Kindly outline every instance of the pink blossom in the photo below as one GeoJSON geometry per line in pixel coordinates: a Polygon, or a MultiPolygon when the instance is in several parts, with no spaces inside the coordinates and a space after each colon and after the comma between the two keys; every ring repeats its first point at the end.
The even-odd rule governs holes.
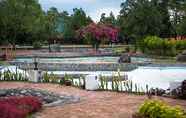
{"type": "Polygon", "coordinates": [[[118,41],[117,40],[119,29],[112,26],[105,25],[103,24],[98,24],[92,23],[87,26],[82,28],[77,31],[78,37],[85,38],[86,34],[91,34],[91,35],[93,38],[93,40],[104,40],[104,39],[114,42],[118,41]]]}

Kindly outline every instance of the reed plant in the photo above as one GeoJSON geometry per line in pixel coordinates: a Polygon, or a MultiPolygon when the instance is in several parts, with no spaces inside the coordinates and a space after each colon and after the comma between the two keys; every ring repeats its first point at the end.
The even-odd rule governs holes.
{"type": "Polygon", "coordinates": [[[13,72],[10,70],[9,69],[3,72],[0,72],[0,80],[3,81],[28,81],[27,75],[26,77],[26,71],[24,72],[25,74],[21,73],[19,73],[17,67],[15,71],[16,72],[13,72]]]}
{"type": "Polygon", "coordinates": [[[145,90],[137,84],[132,81],[122,77],[120,73],[120,71],[118,71],[118,72],[112,75],[111,79],[108,77],[104,76],[100,76],[99,79],[99,89],[102,90],[109,90],[119,92],[133,93],[139,95],[141,95],[145,93],[145,92],[149,92],[149,88],[147,84],[146,86],[146,90],[145,90]],[[110,88],[109,86],[110,84],[110,88]]]}
{"type": "Polygon", "coordinates": [[[51,83],[60,83],[60,81],[59,77],[56,77],[58,76],[53,73],[49,74],[47,73],[49,72],[45,72],[43,75],[42,82],[51,83]]]}

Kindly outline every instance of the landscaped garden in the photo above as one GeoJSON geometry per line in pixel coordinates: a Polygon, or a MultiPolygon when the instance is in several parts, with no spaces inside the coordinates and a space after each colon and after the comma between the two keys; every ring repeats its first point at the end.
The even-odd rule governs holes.
{"type": "Polygon", "coordinates": [[[94,2],[81,0],[73,1],[63,1],[57,2],[57,0],[49,1],[39,0],[0,0],[0,118],[186,118],[186,34],[185,30],[186,26],[186,2],[179,0],[162,1],[156,0],[135,0],[115,1],[113,0],[101,2],[96,0],[94,2]],[[100,11],[96,15],[92,15],[92,12],[97,13],[93,9],[100,11]],[[81,8],[70,8],[74,5],[83,7],[81,8]],[[112,10],[112,7],[119,8],[119,10],[112,10]],[[100,17],[97,17],[101,11],[100,17]],[[106,12],[110,12],[109,16],[106,12]],[[114,11],[121,11],[116,13],[114,11]],[[68,11],[62,10],[63,8],[68,11]]]}

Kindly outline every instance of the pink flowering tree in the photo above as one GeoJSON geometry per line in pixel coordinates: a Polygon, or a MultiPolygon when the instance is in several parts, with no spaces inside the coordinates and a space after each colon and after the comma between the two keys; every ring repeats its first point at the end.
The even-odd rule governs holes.
{"type": "Polygon", "coordinates": [[[87,26],[82,28],[77,31],[77,34],[78,38],[84,39],[85,40],[89,43],[97,50],[102,41],[105,41],[116,42],[117,40],[119,30],[116,28],[111,26],[100,24],[90,23],[92,24],[87,25],[87,26]]]}

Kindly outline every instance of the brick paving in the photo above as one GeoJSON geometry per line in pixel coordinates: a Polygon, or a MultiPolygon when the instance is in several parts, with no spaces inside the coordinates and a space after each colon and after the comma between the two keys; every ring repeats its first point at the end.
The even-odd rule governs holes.
{"type": "MultiPolygon", "coordinates": [[[[29,83],[9,82],[0,82],[0,89],[11,88],[32,88],[50,91],[50,92],[54,92],[60,94],[73,95],[81,97],[81,102],[74,104],[69,104],[64,106],[52,107],[45,107],[38,113],[36,115],[37,118],[131,118],[132,114],[137,111],[137,109],[144,101],[148,97],[144,96],[139,96],[126,94],[122,93],[108,92],[103,92],[87,91],[75,88],[51,84],[35,84],[29,83]]],[[[160,99],[170,104],[171,105],[181,105],[185,110],[186,108],[186,101],[166,98],[161,97],[157,97],[154,99],[160,99]]]]}

